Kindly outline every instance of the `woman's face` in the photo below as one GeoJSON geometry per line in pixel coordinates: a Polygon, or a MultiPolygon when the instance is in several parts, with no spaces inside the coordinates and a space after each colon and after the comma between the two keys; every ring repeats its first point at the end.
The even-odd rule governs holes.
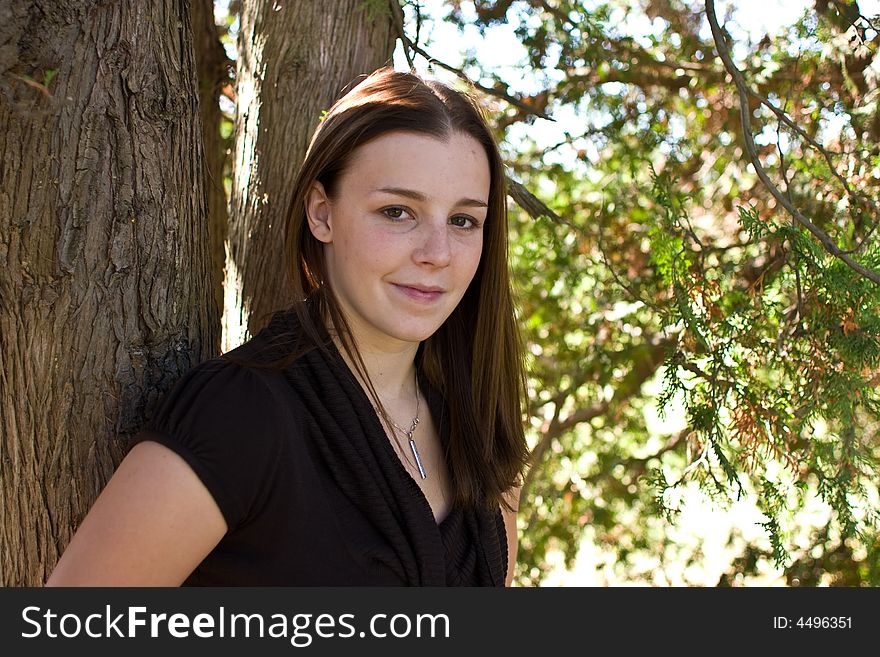
{"type": "Polygon", "coordinates": [[[455,132],[448,140],[398,130],[379,137],[356,149],[337,183],[334,198],[328,198],[320,183],[314,183],[307,199],[309,225],[314,236],[323,243],[329,281],[360,346],[388,347],[395,343],[418,343],[433,334],[457,306],[474,276],[480,261],[490,186],[490,167],[483,147],[469,135],[455,132]]]}

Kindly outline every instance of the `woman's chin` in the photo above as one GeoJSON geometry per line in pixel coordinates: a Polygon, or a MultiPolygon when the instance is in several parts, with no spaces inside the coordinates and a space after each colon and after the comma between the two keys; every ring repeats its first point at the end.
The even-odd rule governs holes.
{"type": "Polygon", "coordinates": [[[418,322],[413,324],[405,323],[398,324],[394,326],[385,327],[384,333],[390,337],[402,342],[415,343],[419,343],[431,337],[439,328],[441,324],[433,322],[429,323],[418,322]]]}

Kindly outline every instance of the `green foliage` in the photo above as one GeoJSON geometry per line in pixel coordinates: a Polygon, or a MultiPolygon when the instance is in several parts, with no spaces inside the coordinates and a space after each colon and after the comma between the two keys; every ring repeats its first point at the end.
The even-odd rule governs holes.
{"type": "MultiPolygon", "coordinates": [[[[535,220],[513,207],[511,217],[511,257],[530,353],[530,440],[541,457],[533,466],[521,505],[520,583],[539,584],[555,554],[571,567],[582,538],[609,554],[608,565],[623,579],[649,581],[674,560],[700,562],[699,549],[689,553],[671,539],[688,486],[698,486],[718,508],[748,498],[761,510],[762,540],[731,536],[741,553],[718,583],[734,584],[768,570],[781,573],[791,585],[880,585],[877,506],[880,451],[880,287],[853,271],[779,208],[743,157],[738,100],[705,33],[701,12],[682,2],[454,2],[448,21],[475,22],[485,34],[503,23],[511,25],[523,44],[522,76],[541,89],[528,98],[551,115],[575,114],[584,129],[547,148],[537,137],[535,119],[517,107],[494,112],[510,170],[565,221],[535,220]],[[816,503],[827,511],[830,522],[812,533],[799,526],[798,512],[816,503]],[[655,562],[651,573],[638,564],[655,562]]],[[[877,33],[842,24],[830,9],[792,17],[791,27],[752,44],[734,35],[749,84],[796,120],[802,132],[784,127],[768,109],[755,106],[753,120],[763,166],[794,205],[862,264],[880,270],[876,199],[880,197],[880,88],[866,68],[878,51],[877,33]],[[804,134],[827,147],[831,163],[804,138],[804,134]]],[[[466,56],[465,67],[509,90],[513,84],[466,56]]]]}

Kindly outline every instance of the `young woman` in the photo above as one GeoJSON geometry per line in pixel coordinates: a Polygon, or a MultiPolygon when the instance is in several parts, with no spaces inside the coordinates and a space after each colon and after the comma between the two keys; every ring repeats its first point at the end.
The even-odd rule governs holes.
{"type": "Polygon", "coordinates": [[[474,104],[465,96],[440,84],[385,68],[367,77],[334,105],[316,130],[296,182],[287,225],[292,281],[298,302],[242,347],[191,369],[171,390],[82,523],[49,580],[48,585],[505,585],[511,582],[516,552],[515,513],[519,480],[527,457],[521,414],[524,376],[507,266],[507,215],[503,166],[494,139],[474,104]]]}

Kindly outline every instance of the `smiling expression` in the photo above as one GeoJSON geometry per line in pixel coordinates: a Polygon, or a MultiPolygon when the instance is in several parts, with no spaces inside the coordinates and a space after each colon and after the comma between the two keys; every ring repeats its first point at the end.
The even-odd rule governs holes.
{"type": "Polygon", "coordinates": [[[433,334],[455,309],[472,280],[480,263],[490,187],[490,166],[484,149],[473,137],[455,131],[447,140],[411,132],[396,131],[379,136],[355,150],[336,184],[333,197],[329,198],[320,182],[313,183],[306,201],[310,232],[324,244],[327,276],[358,344],[378,346],[392,342],[418,343],[433,334]]]}

